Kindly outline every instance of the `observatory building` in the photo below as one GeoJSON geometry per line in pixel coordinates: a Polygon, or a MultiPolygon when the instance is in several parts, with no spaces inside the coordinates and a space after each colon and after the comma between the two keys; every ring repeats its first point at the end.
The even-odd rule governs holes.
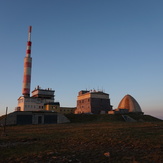
{"type": "Polygon", "coordinates": [[[142,112],[141,108],[137,101],[130,95],[125,95],[127,96],[124,96],[122,100],[120,102],[118,106],[118,109],[126,109],[130,112],[142,112]]]}
{"type": "Polygon", "coordinates": [[[105,93],[101,91],[97,91],[95,90],[91,91],[83,90],[78,93],[77,102],[77,109],[75,110],[75,114],[87,113],[98,114],[102,113],[106,113],[110,110],[112,110],[112,106],[110,104],[109,94],[105,93]]]}
{"type": "Polygon", "coordinates": [[[143,113],[140,106],[136,100],[130,95],[129,96],[128,94],[124,96],[120,102],[117,109],[113,110],[114,111],[109,111],[109,114],[119,114],[117,113],[121,114],[126,113],[132,113],[130,112],[135,113],[143,113]]]}

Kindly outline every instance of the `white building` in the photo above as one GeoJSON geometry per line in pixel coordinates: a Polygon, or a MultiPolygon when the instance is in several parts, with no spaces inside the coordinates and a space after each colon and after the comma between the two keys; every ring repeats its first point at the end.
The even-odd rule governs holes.
{"type": "Polygon", "coordinates": [[[47,89],[41,89],[38,85],[36,89],[32,91],[32,95],[31,97],[21,96],[18,98],[18,105],[15,110],[18,111],[40,111],[44,109],[44,105],[45,103],[49,103],[54,102],[54,93],[55,91],[49,88],[47,89]]]}

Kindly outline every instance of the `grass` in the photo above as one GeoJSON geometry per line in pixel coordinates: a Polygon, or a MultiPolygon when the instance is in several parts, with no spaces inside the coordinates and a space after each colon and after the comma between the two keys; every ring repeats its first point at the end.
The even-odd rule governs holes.
{"type": "MultiPolygon", "coordinates": [[[[70,114],[66,115],[71,122],[76,123],[86,123],[90,122],[88,123],[101,122],[124,122],[124,120],[121,114],[117,114],[113,115],[105,114],[101,115],[95,114],[92,115],[88,114],[70,114]]],[[[149,115],[138,114],[132,113],[127,113],[129,114],[125,114],[136,120],[136,121],[143,122],[141,121],[146,122],[154,122],[163,121],[149,115]]]]}
{"type": "MultiPolygon", "coordinates": [[[[64,124],[42,125],[13,126],[7,126],[6,130],[7,132],[7,136],[0,136],[0,162],[10,163],[19,162],[25,163],[30,162],[45,162],[66,163],[71,162],[76,163],[80,162],[81,163],[109,163],[128,163],[132,162],[137,163],[144,163],[148,162],[155,163],[163,162],[163,122],[147,122],[127,123],[119,121],[120,122],[111,122],[95,121],[95,120],[91,123],[76,123],[64,124]]],[[[4,130],[0,127],[0,133],[4,130]]]]}

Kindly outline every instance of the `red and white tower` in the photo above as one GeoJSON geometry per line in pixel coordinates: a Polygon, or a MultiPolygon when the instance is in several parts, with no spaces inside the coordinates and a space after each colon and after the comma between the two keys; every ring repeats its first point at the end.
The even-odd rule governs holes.
{"type": "Polygon", "coordinates": [[[22,95],[26,96],[24,97],[28,97],[30,96],[30,92],[31,76],[32,61],[31,54],[31,47],[32,43],[31,40],[31,36],[32,26],[29,26],[28,36],[28,40],[27,45],[26,55],[24,59],[24,69],[23,82],[22,95]]]}

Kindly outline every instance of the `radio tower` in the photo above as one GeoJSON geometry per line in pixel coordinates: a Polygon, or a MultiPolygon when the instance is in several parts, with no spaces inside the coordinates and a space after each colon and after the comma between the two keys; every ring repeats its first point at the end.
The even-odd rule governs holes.
{"type": "Polygon", "coordinates": [[[28,40],[27,45],[26,55],[24,59],[24,69],[23,82],[22,95],[26,97],[29,97],[30,96],[30,92],[31,76],[32,61],[31,54],[31,47],[32,43],[31,40],[31,36],[32,26],[29,26],[28,36],[28,40]]]}

